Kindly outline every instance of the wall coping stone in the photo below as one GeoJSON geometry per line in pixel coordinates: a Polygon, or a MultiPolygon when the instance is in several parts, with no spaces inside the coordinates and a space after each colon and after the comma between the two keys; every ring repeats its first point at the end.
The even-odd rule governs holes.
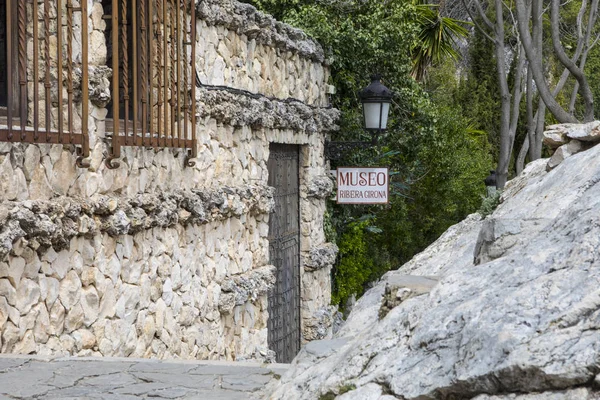
{"type": "Polygon", "coordinates": [[[212,88],[196,88],[197,114],[201,117],[211,117],[221,123],[236,127],[243,126],[259,127],[277,129],[290,129],[302,132],[313,133],[334,131],[338,129],[337,122],[340,116],[340,111],[334,108],[312,107],[299,101],[282,100],[274,99],[263,96],[238,93],[234,93],[228,90],[216,90],[212,88]]]}
{"type": "Polygon", "coordinates": [[[25,239],[31,247],[41,252],[50,246],[57,250],[67,248],[71,239],[76,236],[91,236],[101,232],[113,236],[132,234],[157,227],[164,228],[176,225],[203,224],[249,214],[268,214],[273,206],[273,189],[267,186],[245,185],[237,187],[224,187],[216,189],[197,189],[155,193],[140,194],[130,198],[122,198],[100,195],[96,195],[89,199],[69,197],[60,197],[49,201],[43,200],[0,203],[0,261],[4,261],[19,239],[25,239]]]}
{"type": "Polygon", "coordinates": [[[249,38],[265,45],[296,53],[305,58],[321,63],[326,64],[325,56],[322,46],[301,30],[276,20],[271,16],[258,11],[254,6],[233,0],[196,0],[197,18],[204,20],[209,25],[223,26],[241,35],[245,35],[249,38]]]}

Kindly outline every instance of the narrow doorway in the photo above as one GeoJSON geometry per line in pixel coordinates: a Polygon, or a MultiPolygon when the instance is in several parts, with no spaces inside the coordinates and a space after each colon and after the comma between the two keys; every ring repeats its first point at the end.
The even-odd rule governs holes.
{"type": "Polygon", "coordinates": [[[269,219],[269,245],[270,263],[277,267],[276,284],[269,294],[268,303],[269,318],[268,323],[268,337],[269,349],[276,351],[276,362],[287,363],[291,362],[300,349],[300,247],[299,176],[299,146],[293,145],[271,144],[268,165],[268,185],[275,188],[275,207],[269,219]]]}

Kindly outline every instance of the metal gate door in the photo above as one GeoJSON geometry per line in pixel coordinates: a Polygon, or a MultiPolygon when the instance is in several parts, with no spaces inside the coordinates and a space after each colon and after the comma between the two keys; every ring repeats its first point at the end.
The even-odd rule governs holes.
{"type": "Polygon", "coordinates": [[[269,317],[268,324],[268,338],[269,348],[275,351],[277,362],[290,363],[300,348],[300,245],[299,216],[299,146],[291,145],[271,144],[268,165],[268,185],[276,188],[275,197],[275,208],[269,219],[269,240],[270,264],[277,266],[276,287],[269,292],[268,305],[269,317]]]}

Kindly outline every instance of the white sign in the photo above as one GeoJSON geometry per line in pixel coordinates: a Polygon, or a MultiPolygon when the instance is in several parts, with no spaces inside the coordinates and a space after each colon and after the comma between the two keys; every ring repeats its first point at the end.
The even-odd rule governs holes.
{"type": "Polygon", "coordinates": [[[347,167],[339,167],[337,170],[337,204],[387,204],[389,191],[389,177],[388,168],[347,167]]]}

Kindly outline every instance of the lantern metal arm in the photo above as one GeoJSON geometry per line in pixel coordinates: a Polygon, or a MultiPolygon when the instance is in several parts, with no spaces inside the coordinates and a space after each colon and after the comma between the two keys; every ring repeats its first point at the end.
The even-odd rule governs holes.
{"type": "Polygon", "coordinates": [[[355,149],[364,149],[378,145],[379,134],[373,134],[371,141],[325,141],[325,156],[330,160],[339,160],[348,152],[355,149]]]}
{"type": "Polygon", "coordinates": [[[325,156],[331,160],[336,160],[342,158],[346,152],[355,149],[362,149],[376,146],[380,135],[387,129],[388,113],[393,96],[393,92],[381,83],[381,75],[377,74],[371,76],[371,83],[366,87],[357,93],[363,108],[363,118],[364,128],[372,137],[371,141],[325,142],[325,156]]]}

